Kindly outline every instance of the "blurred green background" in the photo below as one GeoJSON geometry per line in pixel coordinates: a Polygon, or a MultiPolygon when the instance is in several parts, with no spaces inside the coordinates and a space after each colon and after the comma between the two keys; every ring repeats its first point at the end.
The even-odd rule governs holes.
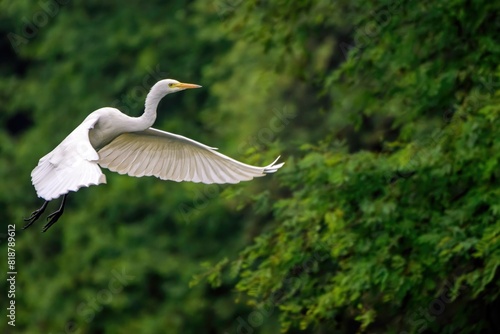
{"type": "Polygon", "coordinates": [[[1,264],[7,270],[7,224],[16,224],[16,327],[8,326],[6,315],[8,281],[1,279],[2,333],[352,333],[500,333],[500,195],[500,39],[499,2],[482,0],[405,1],[289,0],[138,1],[22,0],[0,2],[0,152],[1,264]],[[159,181],[154,178],[133,178],[106,172],[108,185],[83,189],[70,195],[64,216],[47,233],[41,234],[42,220],[23,232],[22,218],[41,205],[30,182],[30,170],[93,110],[111,105],[131,115],[140,115],[148,88],[164,77],[203,85],[203,89],[170,95],[161,102],[155,127],[194,138],[244,162],[265,166],[281,153],[285,166],[275,175],[236,185],[208,185],[159,181]]]}

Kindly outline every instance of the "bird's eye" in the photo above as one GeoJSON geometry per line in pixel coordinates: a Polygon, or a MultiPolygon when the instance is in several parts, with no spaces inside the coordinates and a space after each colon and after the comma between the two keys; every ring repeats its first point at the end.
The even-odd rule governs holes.
{"type": "Polygon", "coordinates": [[[168,85],[171,89],[174,85],[173,83],[169,83],[168,85]]]}

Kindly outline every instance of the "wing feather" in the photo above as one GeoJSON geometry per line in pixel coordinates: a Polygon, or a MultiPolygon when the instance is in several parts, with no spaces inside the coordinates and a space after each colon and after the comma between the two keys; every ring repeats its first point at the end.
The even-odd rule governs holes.
{"type": "Polygon", "coordinates": [[[147,160],[148,155],[151,145],[148,145],[144,150],[140,150],[136,157],[134,162],[133,163],[133,172],[135,177],[139,177],[142,176],[141,173],[147,162],[146,158],[147,160]]]}
{"type": "MultiPolygon", "coordinates": [[[[175,158],[173,162],[172,179],[175,181],[179,182],[181,181],[180,172],[183,167],[183,162],[182,157],[183,153],[182,150],[177,147],[175,147],[175,158]]],[[[177,146],[175,142],[173,146],[177,146]]]]}
{"type": "Polygon", "coordinates": [[[185,149],[180,149],[181,161],[181,163],[179,163],[179,177],[178,175],[179,181],[184,181],[182,180],[188,179],[188,174],[190,165],[188,162],[188,155],[185,149]]]}
{"type": "Polygon", "coordinates": [[[214,168],[213,163],[210,159],[208,159],[203,153],[203,158],[204,162],[202,166],[200,168],[204,169],[207,175],[207,183],[223,183],[222,179],[219,176],[219,174],[217,168],[214,168]]]}
{"type": "Polygon", "coordinates": [[[176,156],[176,152],[170,147],[166,145],[164,146],[165,150],[169,153],[164,158],[164,166],[160,174],[159,174],[161,179],[165,180],[169,180],[169,172],[171,172],[173,167],[174,167],[176,156]]]}
{"type": "Polygon", "coordinates": [[[155,176],[164,180],[200,182],[209,184],[214,183],[236,183],[263,176],[269,173],[273,173],[283,166],[283,163],[276,164],[277,160],[268,166],[262,167],[248,165],[233,159],[218,152],[213,148],[188,138],[175,134],[150,128],[144,131],[121,134],[104,147],[99,150],[99,165],[121,174],[127,174],[131,176],[155,176]]]}
{"type": "Polygon", "coordinates": [[[165,156],[165,149],[161,146],[160,145],[158,152],[158,156],[155,161],[154,165],[151,171],[150,176],[157,175],[159,175],[162,169],[164,160],[159,157],[165,156]]]}
{"type": "MultiPolygon", "coordinates": [[[[193,168],[194,172],[193,182],[203,182],[201,181],[208,178],[208,176],[204,171],[204,168],[193,168]]],[[[199,166],[203,166],[204,162],[203,156],[201,155],[194,155],[194,161],[195,165],[199,166]]]]}
{"type": "Polygon", "coordinates": [[[116,168],[128,168],[128,166],[133,166],[138,157],[141,153],[140,147],[136,147],[131,144],[126,147],[127,145],[123,145],[120,149],[113,153],[118,161],[116,165],[115,164],[116,168]],[[129,151],[132,153],[129,155],[120,155],[119,152],[121,151],[129,151]]]}
{"type": "Polygon", "coordinates": [[[143,171],[141,176],[151,176],[152,169],[156,163],[158,158],[158,148],[157,146],[153,146],[151,150],[151,158],[146,161],[146,165],[143,171]]]}
{"type": "Polygon", "coordinates": [[[81,188],[99,184],[106,183],[105,177],[97,163],[99,156],[91,144],[89,138],[89,132],[99,120],[99,116],[95,114],[91,114],[52,151],[40,159],[38,164],[33,170],[31,174],[32,182],[39,197],[49,201],[69,192],[70,191],[76,191],[81,188]]]}

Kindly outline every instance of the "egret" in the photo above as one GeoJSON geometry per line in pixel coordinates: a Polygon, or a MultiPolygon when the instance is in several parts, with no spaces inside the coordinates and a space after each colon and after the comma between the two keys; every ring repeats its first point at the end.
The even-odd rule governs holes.
{"type": "Polygon", "coordinates": [[[277,163],[279,158],[269,165],[264,167],[253,166],[238,161],[216,151],[217,149],[180,135],[159,130],[151,127],[156,120],[158,104],[163,97],[173,92],[202,87],[195,84],[182,83],[172,79],[165,79],[156,83],[147,94],[144,113],[138,117],[132,117],[122,113],[117,108],[105,107],[93,112],[54,149],[39,160],[38,164],[31,173],[31,179],[38,196],[45,200],[42,206],[31,214],[24,229],[32,225],[44,212],[49,202],[62,196],[60,208],[47,216],[48,222],[41,231],[46,231],[62,216],[68,193],[82,188],[106,183],[106,178],[99,167],[107,168],[112,171],[137,177],[154,176],[163,180],[199,182],[209,184],[237,183],[276,172],[285,163],[277,163]]]}

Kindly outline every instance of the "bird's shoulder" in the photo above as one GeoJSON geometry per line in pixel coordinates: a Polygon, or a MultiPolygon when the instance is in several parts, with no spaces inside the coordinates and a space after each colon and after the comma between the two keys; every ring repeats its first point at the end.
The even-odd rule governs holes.
{"type": "Polygon", "coordinates": [[[116,117],[126,117],[126,115],[124,114],[119,110],[115,108],[111,107],[104,107],[94,111],[86,117],[88,118],[86,119],[96,119],[98,120],[103,118],[116,117]]]}
{"type": "Polygon", "coordinates": [[[90,128],[100,131],[111,131],[120,128],[120,125],[126,123],[130,121],[130,116],[123,113],[119,110],[115,108],[109,107],[105,107],[97,110],[93,112],[87,117],[83,123],[91,124],[90,128]]]}

